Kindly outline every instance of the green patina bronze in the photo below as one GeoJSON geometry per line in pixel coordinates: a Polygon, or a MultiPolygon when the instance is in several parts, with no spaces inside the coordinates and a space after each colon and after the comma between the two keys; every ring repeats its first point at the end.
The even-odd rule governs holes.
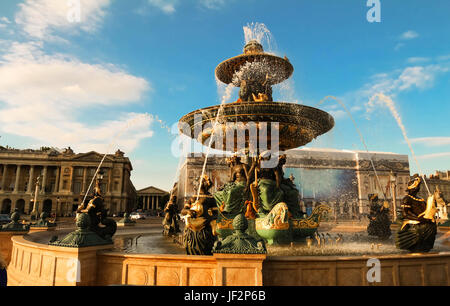
{"type": "Polygon", "coordinates": [[[238,214],[233,221],[233,234],[228,236],[224,239],[219,239],[214,245],[212,252],[215,253],[243,254],[266,254],[267,252],[264,240],[260,239],[259,240],[252,236],[251,236],[245,232],[248,228],[248,222],[244,215],[245,214],[238,214]]]}
{"type": "MultiPolygon", "coordinates": [[[[280,152],[306,145],[314,139],[332,129],[334,125],[334,118],[324,111],[304,105],[273,101],[272,86],[289,78],[293,72],[293,67],[288,59],[265,53],[261,44],[256,41],[249,41],[244,48],[244,53],[224,61],[216,69],[216,77],[222,82],[240,87],[239,98],[236,102],[207,107],[194,111],[182,117],[179,126],[180,132],[212,148],[235,152],[234,156],[226,159],[230,169],[230,180],[224,187],[213,195],[217,208],[217,219],[211,223],[220,239],[214,247],[214,252],[233,253],[248,253],[256,249],[261,252],[254,242],[263,239],[270,244],[302,241],[317,231],[322,214],[330,210],[325,206],[318,207],[309,218],[301,211],[299,192],[293,180],[285,178],[283,168],[286,162],[286,156],[280,152]]],[[[201,242],[214,239],[208,236],[201,242]]]]}
{"type": "Polygon", "coordinates": [[[32,228],[39,228],[56,227],[57,225],[57,224],[53,222],[48,221],[47,219],[49,216],[50,215],[46,212],[42,212],[40,216],[40,218],[36,223],[31,225],[32,228]]]}
{"type": "Polygon", "coordinates": [[[96,233],[90,230],[91,224],[91,219],[87,213],[82,213],[77,216],[76,222],[77,230],[74,231],[65,236],[63,239],[48,243],[50,245],[64,247],[80,248],[94,246],[106,245],[113,244],[113,240],[109,237],[105,239],[101,237],[96,233]]]}
{"type": "Polygon", "coordinates": [[[119,220],[118,223],[119,224],[129,225],[133,225],[137,223],[136,222],[130,218],[130,214],[129,213],[125,213],[123,219],[119,220]]]}
{"type": "Polygon", "coordinates": [[[20,213],[17,211],[15,211],[11,216],[11,222],[0,227],[0,231],[22,232],[28,232],[30,226],[26,224],[23,224],[19,222],[20,218],[20,213]]]}

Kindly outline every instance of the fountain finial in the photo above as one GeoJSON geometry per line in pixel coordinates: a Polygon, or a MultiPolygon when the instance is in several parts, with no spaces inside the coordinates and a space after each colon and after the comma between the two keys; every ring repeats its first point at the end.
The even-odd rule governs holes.
{"type": "Polygon", "coordinates": [[[245,45],[243,50],[244,54],[251,54],[264,53],[264,50],[262,45],[256,40],[251,40],[245,45]]]}

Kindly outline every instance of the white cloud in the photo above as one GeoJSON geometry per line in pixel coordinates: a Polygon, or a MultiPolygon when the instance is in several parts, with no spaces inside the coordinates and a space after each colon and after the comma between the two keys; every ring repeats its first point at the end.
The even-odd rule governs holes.
{"type": "MultiPolygon", "coordinates": [[[[176,12],[178,5],[182,2],[179,0],[147,0],[149,5],[156,8],[169,15],[176,12]]],[[[192,3],[196,3],[202,7],[209,9],[215,10],[220,8],[224,6],[226,1],[224,0],[191,0],[192,3]]],[[[138,11],[142,14],[143,8],[138,11]]]]}
{"type": "Polygon", "coordinates": [[[410,31],[407,31],[401,34],[400,39],[405,40],[409,40],[417,38],[419,35],[418,33],[412,30],[408,30],[410,31]]]}
{"type": "Polygon", "coordinates": [[[0,59],[0,130],[5,133],[28,137],[40,145],[63,147],[70,145],[78,151],[97,150],[104,152],[113,138],[116,138],[115,144],[128,151],[133,150],[141,140],[152,136],[150,126],[153,121],[152,117],[133,113],[119,114],[119,118],[114,120],[106,120],[99,109],[106,108],[110,109],[119,105],[127,105],[141,100],[146,92],[151,91],[151,86],[145,79],[133,76],[111,64],[95,65],[82,62],[70,55],[47,55],[42,48],[42,42],[31,42],[25,43],[11,42],[10,47],[0,59]],[[97,113],[92,118],[92,123],[82,119],[94,109],[97,113]],[[131,120],[130,128],[117,137],[131,120]]]}
{"type": "Polygon", "coordinates": [[[430,58],[424,57],[411,57],[407,59],[407,62],[411,64],[415,64],[420,63],[429,62],[430,60],[430,58]]]}
{"type": "Polygon", "coordinates": [[[23,3],[19,4],[20,9],[15,17],[15,21],[23,30],[26,34],[35,39],[48,41],[49,40],[62,39],[54,34],[63,31],[66,35],[69,30],[73,32],[82,31],[90,33],[95,32],[103,19],[105,14],[105,8],[110,4],[110,0],[80,0],[80,22],[70,22],[69,14],[74,7],[70,5],[73,1],[71,2],[63,0],[27,0],[23,3]]]}
{"type": "Polygon", "coordinates": [[[177,0],[148,0],[148,2],[150,5],[159,9],[165,13],[167,14],[171,14],[175,12],[176,10],[176,5],[180,2],[177,0]]]}
{"type": "Polygon", "coordinates": [[[441,153],[434,153],[422,155],[417,157],[420,160],[435,159],[439,158],[450,157],[450,152],[443,152],[441,153]]]}
{"type": "Polygon", "coordinates": [[[357,94],[366,98],[370,97],[377,93],[382,93],[390,95],[395,95],[400,92],[410,90],[414,88],[422,90],[433,87],[436,76],[442,73],[445,73],[449,71],[448,65],[444,63],[445,64],[433,64],[425,66],[413,66],[409,67],[389,73],[384,73],[375,75],[372,77],[372,81],[364,85],[362,89],[357,94]]]}
{"type": "Polygon", "coordinates": [[[409,140],[413,143],[418,143],[423,144],[426,146],[441,146],[450,145],[450,137],[424,137],[420,138],[413,138],[409,140]]]}
{"type": "Polygon", "coordinates": [[[209,9],[218,9],[222,7],[225,3],[225,0],[200,0],[200,4],[209,9]]]}
{"type": "Polygon", "coordinates": [[[7,17],[1,17],[0,20],[0,22],[8,24],[12,23],[11,22],[7,17]]]}

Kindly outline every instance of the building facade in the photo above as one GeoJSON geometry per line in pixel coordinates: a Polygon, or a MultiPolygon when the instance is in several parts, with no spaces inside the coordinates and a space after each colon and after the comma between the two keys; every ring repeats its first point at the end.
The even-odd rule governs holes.
{"type": "MultiPolygon", "coordinates": [[[[391,153],[351,151],[343,150],[302,148],[287,151],[287,161],[284,168],[285,177],[293,179],[299,191],[301,200],[299,204],[304,212],[309,213],[317,204],[326,204],[332,208],[333,217],[337,219],[358,219],[369,212],[369,194],[378,193],[380,200],[388,200],[391,206],[391,211],[400,209],[400,201],[405,195],[406,188],[410,175],[408,156],[391,153]]],[[[204,161],[204,156],[187,157],[181,168],[178,186],[178,205],[182,205],[184,201],[196,193],[204,161]]],[[[229,181],[229,169],[226,164],[224,156],[213,156],[208,157],[206,168],[206,174],[213,179],[214,186],[210,191],[217,191],[229,181]]]]}
{"type": "MultiPolygon", "coordinates": [[[[46,211],[61,216],[67,216],[72,214],[83,200],[87,191],[92,192],[95,182],[94,176],[100,163],[104,156],[96,152],[75,154],[70,147],[62,152],[49,148],[42,148],[38,150],[22,150],[0,147],[0,213],[9,213],[17,209],[25,214],[30,214],[35,206],[33,199],[37,198],[36,205],[38,212],[46,211]],[[40,184],[36,187],[37,177],[40,177],[40,184]]],[[[119,150],[114,154],[107,154],[100,169],[103,175],[100,186],[105,199],[105,204],[111,215],[133,209],[136,203],[136,191],[130,179],[132,165],[129,159],[119,150]]]]}
{"type": "Polygon", "coordinates": [[[153,186],[149,186],[149,187],[138,190],[137,193],[138,200],[137,207],[145,211],[152,211],[154,212],[163,210],[165,205],[169,198],[169,193],[153,186]]]}
{"type": "MultiPolygon", "coordinates": [[[[432,194],[437,190],[441,192],[444,199],[447,204],[449,203],[450,199],[450,171],[437,171],[433,175],[425,176],[426,184],[432,194]]],[[[428,191],[423,183],[421,189],[419,193],[419,196],[425,199],[428,197],[428,191]]]]}

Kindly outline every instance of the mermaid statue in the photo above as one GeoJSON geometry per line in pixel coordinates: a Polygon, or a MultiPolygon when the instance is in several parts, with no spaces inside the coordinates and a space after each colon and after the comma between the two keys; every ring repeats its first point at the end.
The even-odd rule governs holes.
{"type": "Polygon", "coordinates": [[[216,239],[213,233],[213,229],[215,226],[214,213],[213,211],[216,207],[216,203],[209,191],[213,184],[209,177],[205,175],[202,180],[198,196],[194,196],[185,204],[184,208],[181,212],[181,214],[185,220],[185,228],[183,234],[183,241],[187,255],[210,255],[216,239]]]}
{"type": "Polygon", "coordinates": [[[407,190],[407,194],[402,201],[402,212],[403,224],[396,236],[396,248],[408,250],[411,252],[428,252],[433,248],[437,231],[437,227],[435,217],[436,209],[434,196],[430,196],[427,201],[417,196],[420,190],[422,180],[420,176],[415,174],[408,184],[407,190]]]}

